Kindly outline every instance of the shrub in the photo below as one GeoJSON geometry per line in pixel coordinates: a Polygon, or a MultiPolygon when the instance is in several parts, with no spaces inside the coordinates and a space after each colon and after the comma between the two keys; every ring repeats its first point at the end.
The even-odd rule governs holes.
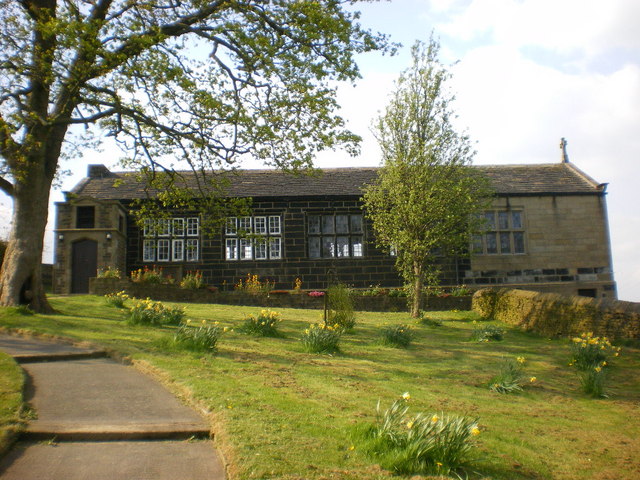
{"type": "Polygon", "coordinates": [[[378,285],[374,286],[370,285],[368,289],[364,290],[358,292],[358,295],[365,296],[381,296],[389,294],[388,290],[383,288],[378,285]]]}
{"type": "Polygon", "coordinates": [[[181,348],[192,351],[201,352],[213,352],[217,351],[217,344],[222,334],[227,331],[226,328],[221,328],[217,321],[213,324],[208,324],[204,319],[199,326],[192,326],[190,319],[185,322],[180,324],[179,328],[175,334],[173,339],[175,344],[181,348]]]}
{"type": "Polygon", "coordinates": [[[467,296],[471,294],[471,290],[469,289],[464,285],[460,285],[451,289],[450,292],[451,295],[457,297],[463,296],[467,296]]]}
{"type": "Polygon", "coordinates": [[[257,316],[249,315],[245,317],[241,330],[243,333],[261,336],[275,337],[280,336],[279,332],[277,330],[277,323],[282,321],[280,314],[274,311],[268,310],[262,310],[257,316]]]}
{"type": "Polygon", "coordinates": [[[124,290],[116,293],[112,293],[104,295],[105,300],[108,306],[112,306],[118,308],[124,308],[124,303],[129,297],[124,290]]]}
{"type": "Polygon", "coordinates": [[[195,290],[203,288],[206,286],[202,278],[202,273],[198,271],[194,272],[188,272],[183,278],[180,283],[180,288],[184,289],[195,290]]]}
{"type": "Polygon", "coordinates": [[[493,325],[482,325],[484,326],[477,327],[472,331],[471,340],[480,342],[499,341],[503,339],[505,331],[500,327],[493,325]]]}
{"type": "Polygon", "coordinates": [[[382,467],[398,474],[457,475],[464,474],[464,469],[471,461],[471,453],[475,444],[474,437],[480,434],[477,419],[456,416],[419,413],[413,416],[407,416],[409,408],[407,404],[409,396],[405,394],[403,398],[396,400],[386,411],[381,412],[379,401],[376,410],[376,422],[365,431],[363,437],[363,450],[378,461],[382,467]]]}
{"type": "Polygon", "coordinates": [[[425,294],[428,296],[435,296],[440,297],[445,295],[445,291],[440,287],[436,286],[429,286],[424,289],[425,294]]]}
{"type": "Polygon", "coordinates": [[[349,289],[345,285],[340,284],[329,287],[328,292],[328,312],[327,323],[331,325],[336,325],[345,330],[352,329],[355,325],[355,316],[353,303],[349,289]]]}
{"type": "Polygon", "coordinates": [[[523,387],[526,383],[532,383],[536,381],[536,377],[530,377],[527,379],[524,372],[524,365],[526,361],[524,357],[517,357],[516,360],[506,358],[501,367],[500,373],[497,376],[493,377],[489,383],[489,389],[494,392],[507,394],[522,391],[523,387]]]}
{"type": "Polygon", "coordinates": [[[609,354],[613,353],[617,357],[621,349],[613,347],[607,337],[594,337],[592,332],[587,332],[578,337],[574,337],[571,344],[572,358],[570,365],[582,370],[587,370],[592,369],[607,360],[609,354]]]}
{"type": "Polygon", "coordinates": [[[238,283],[234,287],[235,291],[240,291],[246,293],[257,295],[259,294],[266,295],[273,289],[275,283],[267,279],[262,281],[259,279],[259,275],[252,275],[248,273],[245,279],[240,279],[238,283]]]}
{"type": "Polygon", "coordinates": [[[175,325],[179,324],[185,315],[184,309],[177,307],[168,307],[159,302],[148,299],[142,300],[137,300],[132,307],[129,308],[126,319],[128,324],[135,325],[175,325]]]}
{"type": "Polygon", "coordinates": [[[121,279],[121,273],[119,269],[117,268],[112,268],[109,266],[105,269],[99,269],[97,273],[97,278],[108,278],[121,279]]]}
{"type": "Polygon", "coordinates": [[[390,297],[407,297],[407,292],[405,289],[401,288],[396,288],[398,289],[390,289],[388,293],[389,298],[390,297]]]}
{"type": "Polygon", "coordinates": [[[411,327],[403,324],[384,327],[381,333],[382,339],[382,343],[386,345],[402,348],[405,348],[409,346],[412,340],[414,335],[411,327]]]}
{"type": "Polygon", "coordinates": [[[154,265],[151,270],[146,266],[140,269],[132,271],[130,275],[131,281],[136,283],[153,284],[159,284],[163,283],[163,278],[162,269],[158,268],[154,265]]]}
{"type": "Polygon", "coordinates": [[[339,341],[341,337],[342,329],[337,325],[333,326],[321,324],[312,324],[309,328],[305,330],[301,339],[302,342],[306,351],[312,353],[333,353],[339,351],[339,341]]]}

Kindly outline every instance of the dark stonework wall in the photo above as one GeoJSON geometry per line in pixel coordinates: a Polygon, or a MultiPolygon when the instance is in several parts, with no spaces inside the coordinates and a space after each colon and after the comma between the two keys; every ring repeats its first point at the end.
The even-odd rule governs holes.
{"type": "MultiPolygon", "coordinates": [[[[222,231],[214,235],[200,234],[201,260],[197,262],[142,262],[142,236],[139,228],[129,218],[127,254],[127,272],[155,264],[165,272],[179,279],[189,271],[200,270],[207,284],[216,286],[224,290],[231,290],[238,281],[250,274],[274,281],[276,289],[292,289],[296,278],[300,278],[304,289],[326,288],[329,283],[341,282],[357,288],[379,285],[390,287],[403,285],[394,268],[395,258],[385,254],[375,247],[370,223],[365,220],[364,231],[364,257],[346,258],[309,258],[307,246],[307,215],[332,214],[362,214],[361,203],[356,197],[316,197],[312,199],[295,197],[284,201],[278,198],[254,200],[252,210],[254,216],[265,215],[280,215],[282,220],[282,260],[243,260],[229,261],[225,259],[225,237],[222,231]]],[[[455,269],[449,268],[442,284],[458,285],[455,269]]],[[[459,274],[464,270],[460,265],[459,274]]]]}

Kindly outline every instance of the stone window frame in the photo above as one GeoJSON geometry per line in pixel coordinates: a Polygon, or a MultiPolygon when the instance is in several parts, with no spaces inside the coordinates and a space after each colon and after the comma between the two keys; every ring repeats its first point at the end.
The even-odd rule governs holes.
{"type": "Polygon", "coordinates": [[[484,216],[486,223],[486,230],[483,234],[473,235],[471,243],[471,250],[474,255],[527,255],[527,247],[525,213],[523,208],[492,208],[484,211],[481,215],[484,216]]]}
{"type": "Polygon", "coordinates": [[[226,261],[234,262],[241,261],[256,261],[279,260],[283,258],[282,240],[283,232],[281,215],[260,214],[251,216],[235,217],[228,217],[225,222],[224,235],[224,257],[226,261]]]}
{"type": "Polygon", "coordinates": [[[155,262],[170,263],[194,262],[200,260],[200,241],[199,237],[200,231],[200,217],[188,216],[183,217],[176,217],[153,219],[144,219],[142,233],[143,238],[142,247],[142,261],[146,263],[155,262]]]}
{"type": "Polygon", "coordinates": [[[306,213],[306,234],[307,256],[312,259],[357,259],[365,257],[364,245],[365,243],[364,216],[361,212],[345,211],[336,211],[329,213],[320,211],[306,213]],[[346,217],[346,220],[337,220],[342,217],[346,217]]]}

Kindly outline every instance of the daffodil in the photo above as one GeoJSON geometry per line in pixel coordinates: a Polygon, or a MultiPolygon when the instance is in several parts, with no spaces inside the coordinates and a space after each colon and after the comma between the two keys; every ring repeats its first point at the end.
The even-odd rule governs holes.
{"type": "Polygon", "coordinates": [[[409,393],[410,392],[404,392],[402,395],[402,399],[406,400],[406,401],[410,400],[411,396],[409,393]]]}
{"type": "Polygon", "coordinates": [[[413,421],[409,421],[408,423],[407,421],[407,425],[406,423],[408,429],[411,429],[413,426],[415,422],[413,421]]]}
{"type": "Polygon", "coordinates": [[[480,434],[480,431],[478,427],[476,426],[471,429],[471,435],[476,436],[480,434]]]}
{"type": "Polygon", "coordinates": [[[530,383],[533,383],[538,379],[534,376],[530,378],[530,383]]]}
{"type": "Polygon", "coordinates": [[[525,358],[520,356],[521,357],[517,357],[517,362],[521,364],[524,364],[525,362],[525,358]]]}
{"type": "Polygon", "coordinates": [[[439,419],[440,418],[436,415],[433,415],[431,419],[432,424],[433,423],[437,423],[439,419]]]}

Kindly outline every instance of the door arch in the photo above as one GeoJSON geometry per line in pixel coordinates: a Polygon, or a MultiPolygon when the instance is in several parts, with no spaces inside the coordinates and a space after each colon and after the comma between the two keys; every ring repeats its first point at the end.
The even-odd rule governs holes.
{"type": "Polygon", "coordinates": [[[71,293],[89,293],[89,278],[95,277],[97,273],[97,242],[93,240],[85,239],[76,242],[72,244],[72,266],[71,293]]]}

